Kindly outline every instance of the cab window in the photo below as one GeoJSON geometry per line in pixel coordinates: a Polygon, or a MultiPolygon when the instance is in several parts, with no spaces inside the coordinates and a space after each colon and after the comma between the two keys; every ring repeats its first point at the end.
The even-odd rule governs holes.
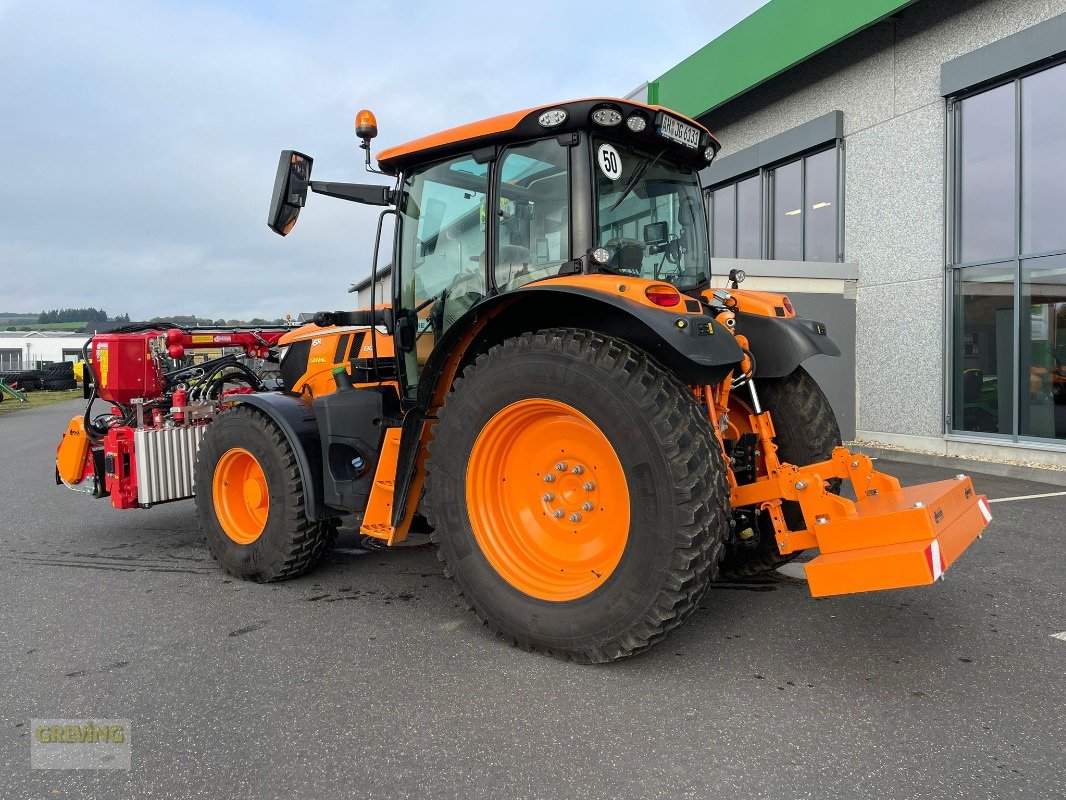
{"type": "Polygon", "coordinates": [[[561,266],[570,258],[568,148],[553,138],[506,149],[500,161],[498,199],[499,207],[494,215],[496,222],[496,246],[494,276],[496,288],[502,292],[512,290],[538,279],[557,275],[561,266]]]}
{"type": "Polygon", "coordinates": [[[415,171],[405,177],[399,210],[401,229],[399,261],[401,307],[417,313],[416,348],[407,355],[408,382],[412,385],[433,346],[447,328],[487,293],[484,260],[486,248],[485,208],[488,186],[488,167],[466,156],[415,171]]]}

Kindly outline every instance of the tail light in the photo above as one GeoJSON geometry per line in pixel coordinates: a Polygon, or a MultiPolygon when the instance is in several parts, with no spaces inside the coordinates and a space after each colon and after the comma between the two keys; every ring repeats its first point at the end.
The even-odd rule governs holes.
{"type": "Polygon", "coordinates": [[[648,299],[653,303],[659,306],[666,307],[672,307],[678,305],[681,301],[681,296],[677,289],[672,286],[664,284],[657,284],[649,286],[645,289],[645,293],[648,299]]]}

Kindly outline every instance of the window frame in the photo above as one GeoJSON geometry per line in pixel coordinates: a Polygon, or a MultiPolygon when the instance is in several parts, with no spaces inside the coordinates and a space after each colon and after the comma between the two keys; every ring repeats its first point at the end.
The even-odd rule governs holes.
{"type": "Polygon", "coordinates": [[[1021,434],[1022,380],[1021,366],[1023,362],[1022,319],[1023,278],[1025,265],[1043,258],[1066,255],[1066,246],[1055,250],[1023,253],[1023,224],[1022,81],[1032,75],[1058,68],[1066,69],[1066,56],[1021,69],[947,97],[945,105],[944,327],[943,364],[944,401],[943,428],[945,438],[1066,450],[1066,440],[1021,434]],[[970,431],[961,428],[956,413],[956,368],[960,366],[963,322],[958,306],[958,291],[969,268],[1011,265],[1013,269],[1012,376],[1012,423],[1010,433],[970,431]],[[981,94],[1013,84],[1014,149],[1013,222],[1014,243],[1012,255],[973,261],[962,261],[961,191],[962,185],[962,110],[966,100],[981,94]]]}
{"type": "MultiPolygon", "coordinates": [[[[738,259],[739,229],[739,216],[736,212],[738,195],[737,186],[742,182],[753,177],[759,178],[761,225],[760,260],[779,260],[794,261],[797,259],[776,259],[774,252],[774,228],[773,211],[776,171],[780,168],[799,162],[800,168],[801,207],[806,209],[807,197],[807,158],[827,152],[835,152],[835,258],[831,261],[813,261],[809,263],[842,263],[844,259],[844,138],[839,138],[827,146],[821,145],[791,154],[787,157],[733,177],[726,181],[704,187],[711,257],[738,259]],[[734,205],[733,228],[734,241],[732,250],[733,256],[714,256],[714,193],[726,189],[732,190],[734,205]]],[[[807,226],[805,216],[800,225],[800,261],[807,262],[807,226]]]]}

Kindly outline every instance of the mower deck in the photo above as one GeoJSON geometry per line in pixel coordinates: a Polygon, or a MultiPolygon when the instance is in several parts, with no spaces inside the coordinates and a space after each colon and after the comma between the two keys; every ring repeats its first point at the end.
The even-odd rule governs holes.
{"type": "Polygon", "coordinates": [[[856,516],[817,525],[817,538],[821,554],[805,565],[810,592],[816,597],[926,585],[941,579],[946,571],[981,533],[991,519],[986,498],[975,494],[970,478],[961,477],[957,479],[907,487],[861,499],[854,505],[856,516]]]}

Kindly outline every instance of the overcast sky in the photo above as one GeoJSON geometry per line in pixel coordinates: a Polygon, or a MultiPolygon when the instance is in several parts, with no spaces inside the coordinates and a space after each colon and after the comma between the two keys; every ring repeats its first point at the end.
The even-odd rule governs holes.
{"type": "Polygon", "coordinates": [[[59,2],[0,0],[0,129],[3,212],[0,216],[0,310],[37,312],[48,307],[95,306],[138,319],[170,313],[232,318],[271,317],[349,305],[348,285],[368,274],[376,209],[312,196],[294,233],[282,240],[264,222],[279,150],[290,147],[313,155],[318,180],[366,181],[352,128],[353,113],[363,106],[374,109],[380,126],[376,150],[454,125],[543,103],[592,95],[623,95],[672,66],[759,7],[761,0],[705,0],[701,2],[419,2],[59,2]]]}

